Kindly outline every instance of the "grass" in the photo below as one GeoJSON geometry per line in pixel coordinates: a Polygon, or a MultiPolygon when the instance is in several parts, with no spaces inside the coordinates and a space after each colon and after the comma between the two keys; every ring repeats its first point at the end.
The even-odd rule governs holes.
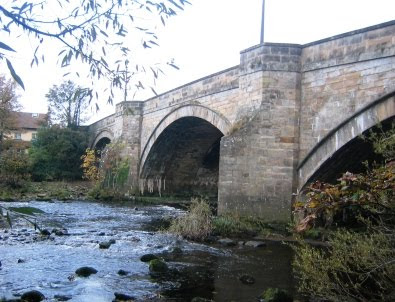
{"type": "Polygon", "coordinates": [[[284,223],[268,223],[263,220],[259,218],[250,216],[229,215],[217,216],[213,221],[214,230],[214,234],[222,236],[254,236],[259,235],[265,237],[281,237],[289,235],[288,228],[284,223]]]}

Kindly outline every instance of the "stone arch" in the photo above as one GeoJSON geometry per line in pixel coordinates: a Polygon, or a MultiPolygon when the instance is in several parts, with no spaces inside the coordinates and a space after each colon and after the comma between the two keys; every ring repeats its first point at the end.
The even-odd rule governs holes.
{"type": "Polygon", "coordinates": [[[341,123],[331,131],[314,147],[311,150],[300,163],[297,168],[298,188],[300,190],[305,186],[316,171],[339,150],[349,142],[350,142],[369,129],[386,120],[389,120],[395,116],[395,91],[380,98],[368,105],[358,111],[350,117],[341,123]]]}
{"type": "Polygon", "coordinates": [[[113,141],[114,137],[114,136],[111,130],[107,129],[103,129],[105,130],[102,130],[97,134],[93,140],[91,145],[91,149],[95,149],[95,148],[99,141],[106,138],[110,140],[111,141],[113,141]]]}
{"type": "Polygon", "coordinates": [[[169,113],[160,121],[151,134],[148,139],[142,151],[140,159],[140,174],[143,168],[147,157],[152,147],[157,139],[164,130],[171,124],[177,120],[186,117],[194,117],[199,118],[208,122],[215,127],[225,135],[228,135],[231,125],[228,119],[221,114],[209,108],[202,105],[196,104],[187,104],[179,107],[173,110],[169,113]]]}

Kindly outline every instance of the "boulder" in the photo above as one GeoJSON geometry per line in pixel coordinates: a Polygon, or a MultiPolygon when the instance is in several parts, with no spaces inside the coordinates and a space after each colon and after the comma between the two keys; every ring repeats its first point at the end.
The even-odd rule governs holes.
{"type": "Polygon", "coordinates": [[[121,276],[125,276],[129,274],[129,272],[121,269],[116,273],[121,276]]]}
{"type": "Polygon", "coordinates": [[[195,297],[190,301],[193,302],[213,302],[213,300],[200,297],[195,297]]]}
{"type": "Polygon", "coordinates": [[[49,230],[45,229],[44,229],[40,231],[40,234],[44,236],[49,236],[51,234],[49,230]]]}
{"type": "Polygon", "coordinates": [[[39,302],[45,299],[45,296],[40,292],[36,290],[33,290],[31,291],[26,292],[21,296],[21,300],[28,302],[39,302]]]}
{"type": "Polygon", "coordinates": [[[171,252],[173,255],[178,256],[182,255],[183,253],[182,249],[178,247],[174,247],[172,251],[171,252]]]}
{"type": "Polygon", "coordinates": [[[141,256],[140,260],[143,262],[150,262],[151,260],[158,259],[158,257],[152,254],[146,254],[142,256],[141,256]]]}
{"type": "Polygon", "coordinates": [[[245,246],[253,247],[256,248],[261,247],[265,247],[266,245],[266,243],[262,241],[247,241],[246,243],[245,241],[245,246]]]}
{"type": "Polygon", "coordinates": [[[292,296],[286,291],[282,289],[274,288],[267,288],[261,296],[262,300],[263,298],[265,302],[292,302],[293,300],[292,296]]]}
{"type": "Polygon", "coordinates": [[[150,272],[157,273],[165,272],[169,269],[168,268],[167,264],[163,261],[159,259],[154,259],[149,262],[149,268],[150,272]]]}
{"type": "Polygon", "coordinates": [[[95,269],[91,267],[80,267],[82,268],[78,268],[75,272],[75,274],[81,277],[88,277],[93,274],[96,274],[98,271],[95,269]]]}
{"type": "Polygon", "coordinates": [[[239,279],[243,284],[250,285],[255,283],[255,279],[251,276],[247,275],[241,275],[239,279]]]}
{"type": "Polygon", "coordinates": [[[63,236],[68,234],[67,231],[68,230],[62,229],[64,230],[58,229],[54,228],[56,229],[51,230],[53,231],[51,232],[57,236],[63,236]]]}
{"type": "Polygon", "coordinates": [[[134,301],[135,299],[135,298],[129,295],[120,293],[114,293],[115,299],[114,298],[113,302],[122,301],[134,301]]]}
{"type": "Polygon", "coordinates": [[[54,295],[54,299],[56,299],[58,301],[67,301],[72,299],[72,297],[71,296],[61,295],[54,295]]]}
{"type": "Polygon", "coordinates": [[[100,242],[99,244],[99,248],[102,249],[108,249],[111,245],[112,243],[108,241],[104,241],[106,242],[100,242]]]}
{"type": "Polygon", "coordinates": [[[223,239],[219,239],[218,242],[219,243],[226,246],[235,246],[236,244],[236,242],[231,239],[227,238],[221,238],[223,239]]]}

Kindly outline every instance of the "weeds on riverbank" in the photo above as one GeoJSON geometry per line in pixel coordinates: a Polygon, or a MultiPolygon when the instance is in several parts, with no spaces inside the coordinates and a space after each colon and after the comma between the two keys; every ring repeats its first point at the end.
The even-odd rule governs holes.
{"type": "Polygon", "coordinates": [[[209,205],[206,201],[202,200],[194,199],[192,201],[188,211],[185,215],[177,218],[171,223],[169,230],[172,233],[183,236],[185,238],[198,241],[202,241],[206,239],[212,232],[213,228],[213,223],[212,212],[209,205]]]}
{"type": "Polygon", "coordinates": [[[287,225],[283,223],[266,223],[263,219],[256,217],[251,216],[247,216],[233,215],[229,214],[215,217],[213,221],[213,230],[215,235],[226,236],[254,236],[259,235],[265,237],[282,237],[288,235],[287,225]]]}

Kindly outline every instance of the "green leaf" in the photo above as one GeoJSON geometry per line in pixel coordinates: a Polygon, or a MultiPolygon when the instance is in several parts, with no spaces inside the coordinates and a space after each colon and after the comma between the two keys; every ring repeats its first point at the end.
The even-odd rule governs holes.
{"type": "Polygon", "coordinates": [[[36,214],[46,213],[40,209],[32,207],[9,207],[8,209],[11,211],[22,214],[34,216],[36,214]]]}
{"type": "Polygon", "coordinates": [[[11,75],[18,84],[25,90],[25,88],[22,80],[16,73],[11,63],[8,59],[6,59],[7,65],[8,68],[11,74],[11,75]]]}
{"type": "Polygon", "coordinates": [[[15,51],[15,50],[11,48],[11,47],[0,41],[0,48],[10,51],[16,52],[15,51]]]}

